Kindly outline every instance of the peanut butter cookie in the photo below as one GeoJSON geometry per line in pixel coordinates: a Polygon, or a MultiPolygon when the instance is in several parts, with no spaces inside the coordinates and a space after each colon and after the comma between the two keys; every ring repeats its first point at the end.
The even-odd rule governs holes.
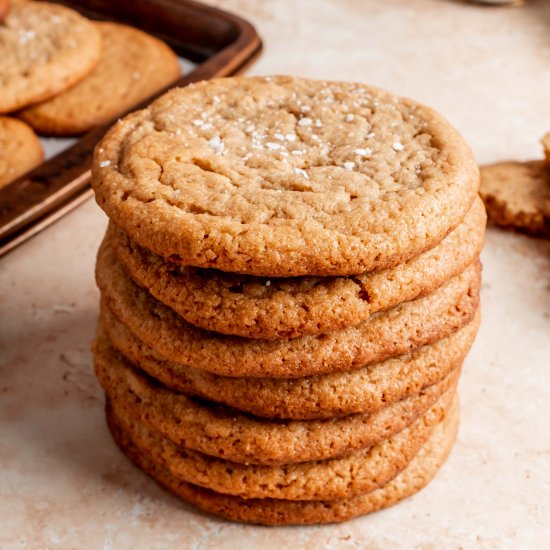
{"type": "Polygon", "coordinates": [[[98,64],[88,76],[70,89],[46,101],[23,110],[19,115],[40,133],[61,136],[79,134],[111,120],[177,79],[181,72],[177,56],[161,41],[135,28],[114,23],[96,23],[102,38],[101,56],[98,64]]]}
{"type": "Polygon", "coordinates": [[[489,219],[496,225],[515,229],[538,236],[550,236],[550,172],[544,161],[516,162],[508,161],[481,167],[481,181],[480,194],[486,206],[489,219]]]}
{"type": "Polygon", "coordinates": [[[454,406],[449,415],[436,427],[432,436],[404,470],[394,479],[379,489],[346,499],[317,501],[294,501],[279,499],[247,499],[215,492],[183,481],[172,475],[166,467],[156,463],[133,442],[131,436],[119,425],[115,416],[109,412],[107,417],[109,426],[116,442],[123,452],[137,465],[168,490],[203,510],[234,521],[272,525],[311,524],[341,522],[391,506],[403,499],[419,491],[429,483],[444,463],[453,446],[458,431],[459,419],[458,405],[454,406]]]}
{"type": "Polygon", "coordinates": [[[175,391],[221,403],[242,411],[267,418],[319,419],[346,415],[359,412],[370,414],[406,397],[420,393],[424,389],[439,382],[461,365],[473,342],[479,325],[479,313],[466,327],[431,345],[424,346],[409,354],[348,372],[313,376],[295,379],[249,378],[238,378],[221,376],[165,360],[149,347],[133,336],[131,332],[105,309],[98,329],[95,347],[111,354],[114,348],[142,370],[175,391]]]}
{"type": "Polygon", "coordinates": [[[176,263],[260,276],[349,275],[391,267],[432,248],[462,221],[475,199],[479,184],[479,172],[471,151],[457,131],[432,109],[358,83],[317,81],[282,76],[262,78],[239,77],[207,81],[171,91],[141,111],[128,116],[114,126],[96,148],[93,169],[93,184],[97,201],[114,223],[142,246],[176,263]]]}
{"type": "Polygon", "coordinates": [[[32,129],[23,122],[13,118],[0,116],[0,187],[4,186],[37,166],[43,161],[44,155],[40,141],[32,129]]]}
{"type": "Polygon", "coordinates": [[[96,276],[102,299],[102,308],[107,308],[138,338],[168,360],[225,376],[239,376],[294,378],[349,370],[408,353],[423,345],[435,342],[466,325],[473,318],[479,302],[480,268],[478,261],[430,295],[376,314],[355,327],[320,335],[281,340],[255,340],[233,336],[218,335],[195,327],[133,283],[125,273],[112,249],[103,242],[98,254],[96,276]]]}
{"type": "Polygon", "coordinates": [[[0,28],[0,113],[12,112],[33,103],[45,100],[63,91],[86,76],[98,62],[101,49],[101,36],[95,25],[71,9],[53,3],[28,1],[14,3],[0,28]]]}
{"type": "Polygon", "coordinates": [[[180,266],[149,252],[111,224],[106,237],[132,279],[150,292],[160,301],[174,310],[187,321],[206,330],[252,338],[277,339],[325,333],[358,324],[374,313],[429,294],[466,269],[480,253],[484,238],[486,215],[482,201],[477,198],[465,219],[435,247],[396,267],[349,277],[318,278],[314,277],[284,278],[270,279],[230,274],[215,270],[180,266]]]}

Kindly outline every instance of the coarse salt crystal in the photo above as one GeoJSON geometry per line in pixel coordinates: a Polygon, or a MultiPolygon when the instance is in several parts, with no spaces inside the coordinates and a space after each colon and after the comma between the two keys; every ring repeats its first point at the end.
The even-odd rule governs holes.
{"type": "Polygon", "coordinates": [[[361,156],[368,156],[372,154],[372,149],[368,148],[359,148],[354,150],[354,153],[361,156]]]}
{"type": "Polygon", "coordinates": [[[267,148],[271,150],[276,150],[281,149],[282,146],[280,144],[272,142],[267,142],[266,145],[267,148]]]}
{"type": "Polygon", "coordinates": [[[271,285],[271,281],[269,280],[268,279],[265,283],[265,286],[268,287],[271,285]]]}
{"type": "Polygon", "coordinates": [[[311,107],[307,105],[305,105],[301,107],[301,111],[304,112],[309,112],[311,111],[311,107]]]}
{"type": "Polygon", "coordinates": [[[354,115],[350,113],[345,116],[345,121],[348,122],[352,122],[354,119],[354,115]]]}
{"type": "Polygon", "coordinates": [[[181,190],[179,189],[174,189],[173,192],[173,196],[177,198],[178,197],[180,196],[181,190]]]}
{"type": "Polygon", "coordinates": [[[111,164],[109,160],[104,160],[106,161],[101,161],[99,164],[100,167],[106,167],[110,165],[111,164]]]}
{"type": "Polygon", "coordinates": [[[215,136],[208,141],[208,145],[213,149],[214,149],[215,153],[219,155],[223,152],[224,148],[224,144],[220,137],[219,136],[215,136]]]}
{"type": "Polygon", "coordinates": [[[197,119],[193,121],[193,125],[199,127],[203,126],[204,125],[204,121],[200,119],[197,119]]]}
{"type": "Polygon", "coordinates": [[[404,148],[403,144],[399,141],[397,141],[393,143],[392,148],[396,151],[402,151],[404,148]]]}
{"type": "Polygon", "coordinates": [[[344,163],[344,168],[348,170],[353,170],[355,167],[355,162],[351,161],[348,161],[344,163]]]}
{"type": "Polygon", "coordinates": [[[307,117],[303,117],[298,121],[298,125],[301,126],[309,126],[313,123],[312,122],[311,118],[307,117]]]}
{"type": "Polygon", "coordinates": [[[274,133],[275,140],[276,139],[281,140],[281,141],[285,140],[285,136],[283,134],[279,133],[274,133]]]}
{"type": "Polygon", "coordinates": [[[304,154],[302,150],[293,150],[292,153],[294,155],[302,155],[304,154]]]}
{"type": "Polygon", "coordinates": [[[297,174],[302,176],[307,179],[309,179],[309,176],[305,170],[299,168],[295,168],[294,171],[297,174]]]}
{"type": "Polygon", "coordinates": [[[20,44],[25,44],[30,41],[34,39],[36,35],[34,31],[32,30],[21,30],[19,33],[19,40],[20,44]]]}
{"type": "Polygon", "coordinates": [[[290,133],[285,135],[285,139],[288,141],[293,142],[296,140],[296,135],[290,133]]]}

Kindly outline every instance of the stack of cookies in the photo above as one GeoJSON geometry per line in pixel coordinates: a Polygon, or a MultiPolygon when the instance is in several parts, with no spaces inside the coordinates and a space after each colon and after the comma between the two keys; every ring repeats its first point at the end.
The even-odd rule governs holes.
{"type": "Polygon", "coordinates": [[[67,7],[52,3],[15,0],[0,0],[0,114],[12,114],[19,118],[0,116],[0,188],[38,165],[43,159],[42,147],[34,131],[44,135],[71,136],[83,133],[116,117],[177,79],[181,72],[178,58],[163,42],[134,28],[111,22],[93,22],[67,7]]]}
{"type": "Polygon", "coordinates": [[[459,424],[456,389],[461,367],[479,326],[480,255],[486,216],[478,195],[479,175],[473,156],[461,137],[444,119],[426,107],[361,84],[315,81],[289,77],[219,79],[173,90],[146,108],[119,121],[96,148],[92,178],[97,200],[111,221],[98,255],[96,275],[101,294],[101,312],[94,352],[96,373],[107,395],[107,421],[117,443],[130,459],[166,488],[202,509],[233,520],[265,524],[303,524],[341,521],[387,507],[421,489],[433,478],[451,450],[459,424]]]}

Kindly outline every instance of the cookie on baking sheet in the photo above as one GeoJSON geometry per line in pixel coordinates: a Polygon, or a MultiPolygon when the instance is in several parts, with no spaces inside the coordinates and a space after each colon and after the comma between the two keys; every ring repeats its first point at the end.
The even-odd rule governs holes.
{"type": "Polygon", "coordinates": [[[486,207],[489,219],[496,225],[519,230],[533,235],[544,236],[550,236],[550,171],[544,161],[514,162],[507,161],[481,167],[481,182],[480,193],[486,207]]]}
{"type": "Polygon", "coordinates": [[[217,492],[247,498],[269,498],[305,501],[327,499],[341,499],[372,491],[392,480],[399,472],[403,470],[429,438],[434,428],[445,416],[451,406],[455,394],[454,388],[447,392],[421,417],[399,433],[368,448],[356,451],[345,457],[325,460],[278,466],[246,465],[213,457],[176,445],[171,441],[148,429],[125,411],[112,402],[111,407],[117,423],[143,453],[155,463],[164,467],[176,478],[217,492]]]}
{"type": "Polygon", "coordinates": [[[248,378],[225,377],[165,360],[137,338],[105,308],[97,332],[95,347],[105,353],[113,353],[113,348],[149,375],[175,391],[221,403],[242,411],[267,418],[321,419],[361,412],[370,414],[403,398],[420,393],[423,389],[437,383],[461,365],[473,342],[479,325],[479,313],[467,326],[435,344],[424,346],[405,356],[399,357],[352,371],[294,379],[248,378]]]}
{"type": "Polygon", "coordinates": [[[168,438],[177,444],[212,456],[245,464],[280,465],[339,457],[361,448],[369,447],[399,432],[428,410],[445,392],[456,385],[461,369],[455,370],[439,383],[423,390],[418,394],[388,406],[372,414],[357,414],[322,420],[272,420],[255,417],[225,406],[188,397],[167,389],[153,379],[141,373],[120,355],[96,346],[94,352],[95,372],[109,399],[136,421],[168,438]]]}
{"type": "Polygon", "coordinates": [[[435,342],[464,326],[473,318],[479,302],[480,266],[477,260],[460,275],[452,279],[439,289],[426,297],[402,304],[384,312],[375,314],[359,325],[327,334],[282,340],[255,340],[233,336],[225,336],[205,331],[189,324],[169,308],[159,302],[129,279],[112,250],[104,243],[100,246],[96,268],[96,279],[101,292],[103,308],[107,308],[137,337],[167,359],[226,376],[243,376],[293,378],[348,370],[407,353],[423,345],[435,342]]]}
{"type": "Polygon", "coordinates": [[[182,266],[169,262],[141,247],[111,223],[106,239],[133,280],[150,291],[158,300],[172,308],[187,321],[206,330],[252,338],[275,339],[294,337],[310,334],[320,334],[358,324],[373,313],[427,295],[463,271],[479,254],[483,245],[486,217],[484,206],[477,198],[465,219],[434,248],[396,267],[350,277],[320,278],[313,277],[266,279],[182,266]]]}
{"type": "Polygon", "coordinates": [[[4,186],[37,166],[43,161],[44,155],[40,141],[32,129],[23,122],[13,118],[0,116],[0,187],[4,186]]]}
{"type": "Polygon", "coordinates": [[[93,184],[97,201],[112,221],[139,244],[176,263],[262,276],[348,275],[394,266],[436,245],[465,217],[478,192],[479,172],[472,153],[458,132],[432,109],[362,84],[320,81],[281,76],[269,77],[213,79],[169,92],[146,108],[116,123],[96,148],[93,169],[93,184]]]}
{"type": "Polygon", "coordinates": [[[30,107],[21,112],[20,116],[40,133],[51,135],[73,135],[82,133],[96,126],[107,122],[136,105],[157,91],[175,81],[181,73],[178,58],[168,46],[161,41],[135,28],[115,23],[97,23],[97,27],[101,33],[102,41],[101,57],[97,66],[86,78],[68,90],[42,103],[30,107]]]}
{"type": "Polygon", "coordinates": [[[0,24],[3,22],[9,12],[11,6],[10,1],[11,0],[0,0],[0,24]]]}
{"type": "Polygon", "coordinates": [[[347,499],[312,501],[294,501],[279,499],[246,499],[236,496],[226,495],[193,485],[175,477],[167,468],[151,459],[121,426],[112,412],[107,412],[107,421],[115,441],[124,453],[137,465],[168,490],[203,510],[234,521],[272,525],[307,524],[340,522],[384,508],[391,506],[422,489],[431,481],[446,460],[456,439],[459,422],[458,403],[455,399],[455,404],[445,418],[435,429],[432,436],[402,472],[390,482],[376,490],[347,499]]]}
{"type": "Polygon", "coordinates": [[[59,93],[80,80],[90,72],[98,62],[101,49],[101,38],[96,26],[73,10],[57,4],[30,1],[14,3],[4,22],[0,27],[0,113],[12,112],[35,102],[42,101],[59,93]]]}

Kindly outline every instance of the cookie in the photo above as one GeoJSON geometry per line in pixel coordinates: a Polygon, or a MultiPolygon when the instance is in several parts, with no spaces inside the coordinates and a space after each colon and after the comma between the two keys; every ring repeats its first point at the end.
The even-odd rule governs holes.
{"type": "Polygon", "coordinates": [[[461,365],[473,342],[479,325],[479,313],[467,326],[435,344],[424,346],[407,355],[352,371],[294,379],[246,378],[225,377],[165,360],[137,338],[106,309],[98,328],[95,346],[105,354],[112,354],[115,349],[148,374],[175,391],[221,403],[242,411],[267,418],[313,419],[327,418],[360,412],[369,414],[406,397],[417,394],[425,388],[437,383],[461,365]]]}
{"type": "Polygon", "coordinates": [[[0,89],[0,113],[12,112],[33,103],[47,99],[63,91],[86,76],[98,62],[101,49],[101,36],[95,25],[74,11],[61,5],[32,1],[14,3],[4,22],[0,27],[0,89]]]}
{"type": "Polygon", "coordinates": [[[477,199],[463,222],[434,248],[396,267],[350,277],[324,278],[305,277],[297,278],[270,279],[242,276],[211,270],[182,266],[169,262],[139,246],[111,223],[106,238],[131,278],[160,301],[174,310],[188,322],[207,330],[246,337],[266,339],[290,338],[310,334],[320,334],[358,324],[374,313],[431,293],[451,278],[461,273],[479,254],[483,245],[486,216],[482,201],[477,199]]]}
{"type": "Polygon", "coordinates": [[[181,72],[177,56],[161,41],[135,28],[115,23],[96,23],[102,39],[101,57],[95,69],[83,80],[68,90],[46,101],[23,110],[19,115],[40,133],[60,136],[80,134],[98,125],[106,123],[128,110],[177,79],[181,72]]]}
{"type": "Polygon", "coordinates": [[[44,155],[40,141],[32,129],[22,122],[13,118],[0,116],[0,187],[4,186],[37,166],[43,161],[44,155]]]}
{"type": "Polygon", "coordinates": [[[459,376],[459,368],[440,383],[425,389],[417,395],[407,398],[370,415],[358,414],[323,420],[271,420],[255,417],[225,406],[188,397],[169,390],[153,379],[141,373],[120,355],[105,353],[103,349],[96,347],[94,351],[94,365],[97,378],[109,398],[117,408],[155,432],[161,434],[178,445],[216,457],[245,464],[278,465],[340,457],[359,449],[371,446],[401,431],[422,415],[450,388],[455,386],[459,376]]]}
{"type": "Polygon", "coordinates": [[[214,492],[180,480],[175,477],[164,467],[154,462],[142,452],[133,442],[130,436],[119,427],[113,415],[108,415],[107,420],[114,439],[119,447],[135,465],[142,469],[161,485],[184,500],[207,512],[235,521],[268,525],[312,524],[341,522],[391,506],[424,488],[433,478],[442,466],[450,452],[455,441],[460,417],[456,406],[436,428],[432,436],[404,470],[394,479],[379,489],[347,499],[312,501],[295,501],[271,499],[246,499],[214,492]]]}
{"type": "Polygon", "coordinates": [[[9,12],[11,6],[10,5],[10,0],[0,0],[0,25],[4,20],[9,12]]]}
{"type": "Polygon", "coordinates": [[[113,127],[95,149],[92,182],[97,201],[112,221],[142,246],[176,263],[260,276],[350,275],[394,266],[436,245],[463,219],[475,199],[479,184],[478,168],[470,150],[456,130],[431,109],[362,84],[319,81],[282,76],[262,78],[238,77],[205,81],[167,93],[144,110],[128,116],[113,127]]]}
{"type": "Polygon", "coordinates": [[[550,173],[543,161],[516,162],[508,161],[481,167],[481,182],[480,193],[487,209],[488,217],[495,225],[519,230],[533,235],[544,236],[550,236],[550,173]]]}
{"type": "Polygon", "coordinates": [[[546,165],[550,167],[550,133],[546,133],[541,140],[541,144],[543,145],[544,152],[546,165]]]}
{"type": "Polygon", "coordinates": [[[369,448],[362,449],[342,458],[278,466],[245,465],[212,457],[181,447],[149,430],[123,411],[119,411],[114,403],[110,405],[116,424],[128,435],[139,450],[153,462],[164,467],[177,479],[221,493],[247,498],[267,498],[304,501],[347,498],[374,490],[390,481],[404,469],[430,437],[434,428],[445,416],[454,398],[454,390],[449,390],[419,419],[399,433],[369,448]]]}
{"type": "Polygon", "coordinates": [[[102,298],[102,308],[107,308],[138,338],[167,359],[184,365],[188,365],[225,376],[245,376],[293,378],[348,370],[408,353],[420,346],[434,342],[449,335],[471,321],[479,304],[480,266],[475,263],[435,292],[426,297],[397,306],[385,312],[375,314],[357,326],[322,335],[272,341],[219,335],[194,327],[132,282],[125,273],[112,250],[104,242],[100,247],[96,269],[96,277],[102,298]]]}

